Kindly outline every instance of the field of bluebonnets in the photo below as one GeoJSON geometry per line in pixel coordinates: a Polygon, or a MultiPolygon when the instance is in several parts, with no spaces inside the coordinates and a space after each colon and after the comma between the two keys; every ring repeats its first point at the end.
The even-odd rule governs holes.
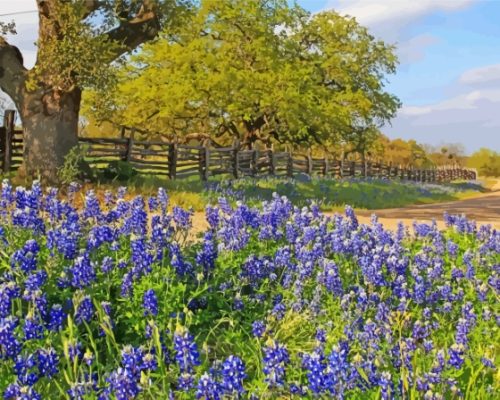
{"type": "Polygon", "coordinates": [[[343,216],[324,216],[316,206],[298,209],[288,200],[277,196],[257,207],[223,200],[205,210],[210,228],[197,240],[192,240],[190,212],[169,204],[168,193],[160,189],[155,197],[126,199],[124,189],[107,193],[101,202],[92,191],[82,194],[77,185],[70,185],[64,196],[35,183],[29,190],[3,182],[0,201],[0,388],[5,399],[257,399],[261,398],[412,399],[499,399],[499,352],[500,234],[488,226],[479,227],[461,217],[445,216],[449,228],[441,233],[435,225],[400,226],[396,232],[387,231],[373,218],[371,225],[360,225],[349,206],[343,216]],[[84,195],[84,207],[74,205],[84,195]]]}

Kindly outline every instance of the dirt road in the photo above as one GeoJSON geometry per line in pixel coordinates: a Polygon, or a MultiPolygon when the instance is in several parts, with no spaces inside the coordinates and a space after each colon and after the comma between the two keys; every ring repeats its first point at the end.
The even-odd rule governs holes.
{"type": "MultiPolygon", "coordinates": [[[[500,191],[496,191],[469,199],[458,201],[425,205],[417,205],[393,209],[367,210],[357,210],[356,213],[361,223],[370,223],[371,214],[375,214],[379,217],[379,221],[388,229],[396,229],[399,221],[411,226],[413,221],[424,222],[431,222],[433,218],[437,221],[439,228],[444,228],[443,215],[446,210],[450,214],[465,214],[468,218],[476,221],[478,225],[485,224],[490,224],[495,228],[500,229],[500,191]]],[[[197,212],[193,217],[193,225],[195,233],[206,229],[207,223],[203,212],[197,212]]]]}
{"type": "Polygon", "coordinates": [[[393,209],[369,210],[361,210],[356,212],[362,222],[368,222],[372,214],[376,214],[384,225],[390,228],[397,226],[398,221],[402,220],[403,222],[412,224],[413,220],[430,222],[433,218],[438,221],[438,225],[443,226],[442,219],[445,211],[451,214],[464,214],[470,219],[474,220],[479,224],[484,224],[488,223],[500,230],[500,191],[485,194],[469,199],[457,201],[425,205],[417,205],[393,209]]]}

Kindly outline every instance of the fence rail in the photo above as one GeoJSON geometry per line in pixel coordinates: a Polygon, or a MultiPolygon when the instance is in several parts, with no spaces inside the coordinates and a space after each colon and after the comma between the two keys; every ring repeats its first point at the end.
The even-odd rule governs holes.
{"type": "MultiPolygon", "coordinates": [[[[360,162],[322,158],[314,158],[310,155],[300,156],[285,152],[269,150],[241,150],[238,146],[213,148],[208,146],[187,145],[157,141],[140,141],[134,139],[134,128],[129,137],[113,138],[79,138],[79,142],[89,147],[86,158],[91,167],[98,169],[107,169],[110,163],[117,161],[126,161],[139,173],[163,175],[171,179],[181,179],[196,175],[206,181],[210,176],[227,175],[237,178],[248,176],[254,177],[267,176],[286,176],[291,177],[301,174],[334,178],[355,177],[372,177],[407,180],[423,182],[447,182],[458,179],[473,180],[477,178],[476,170],[454,166],[441,167],[430,169],[420,169],[370,161],[360,162]]],[[[1,171],[6,172],[16,169],[22,161],[23,143],[23,131],[14,129],[14,111],[7,110],[4,117],[4,126],[0,128],[0,153],[1,171]]]]}

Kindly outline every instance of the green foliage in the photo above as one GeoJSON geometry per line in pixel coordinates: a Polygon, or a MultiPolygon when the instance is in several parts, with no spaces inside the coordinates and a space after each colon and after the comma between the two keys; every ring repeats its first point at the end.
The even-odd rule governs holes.
{"type": "Polygon", "coordinates": [[[87,146],[80,145],[72,148],[66,156],[64,160],[64,164],[60,168],[57,175],[61,184],[66,185],[80,180],[85,177],[85,172],[90,170],[85,165],[85,156],[88,150],[87,146]]]}
{"type": "Polygon", "coordinates": [[[351,141],[351,133],[354,127],[366,137],[379,125],[393,116],[399,104],[396,98],[384,91],[384,76],[395,71],[396,62],[393,47],[375,39],[353,19],[330,12],[312,15],[297,6],[290,7],[286,0],[272,1],[246,0],[218,1],[204,0],[191,18],[174,37],[166,32],[159,40],[144,47],[143,51],[131,58],[132,63],[121,68],[117,92],[92,92],[86,99],[86,114],[131,126],[139,126],[153,132],[173,132],[181,137],[189,133],[200,132],[228,141],[237,136],[246,146],[258,140],[268,143],[320,143],[328,145],[340,140],[351,141]]]}
{"type": "Polygon", "coordinates": [[[47,34],[41,35],[38,41],[38,61],[29,78],[28,87],[34,89],[41,83],[49,83],[62,91],[71,91],[75,86],[86,87],[98,87],[108,89],[114,76],[110,61],[114,59],[121,46],[118,42],[110,41],[101,27],[97,27],[93,24],[91,19],[86,18],[88,11],[83,1],[71,2],[58,2],[53,3],[53,19],[52,23],[58,27],[57,34],[52,26],[47,28],[47,34]],[[64,36],[64,40],[59,39],[64,36]]]}
{"type": "Polygon", "coordinates": [[[116,160],[109,163],[109,167],[104,170],[104,175],[107,179],[116,180],[120,182],[124,182],[128,181],[137,175],[137,172],[129,162],[124,161],[120,160],[116,160]]]}
{"type": "Polygon", "coordinates": [[[467,166],[477,169],[480,175],[496,177],[500,177],[500,153],[486,148],[482,148],[474,153],[468,158],[467,162],[467,166]]]}

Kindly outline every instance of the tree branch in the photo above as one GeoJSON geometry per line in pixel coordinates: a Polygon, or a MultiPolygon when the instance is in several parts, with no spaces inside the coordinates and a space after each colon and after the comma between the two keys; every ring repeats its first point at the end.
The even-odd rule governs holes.
{"type": "Polygon", "coordinates": [[[23,65],[23,58],[21,53],[18,48],[9,44],[4,38],[0,36],[0,88],[11,97],[18,108],[22,97],[21,92],[24,85],[23,84],[26,77],[27,70],[23,65]]]}
{"type": "Polygon", "coordinates": [[[122,21],[119,26],[105,33],[109,40],[117,42],[121,44],[120,49],[113,55],[116,58],[134,49],[143,43],[156,37],[161,28],[158,13],[158,9],[155,3],[149,0],[144,0],[140,10],[134,19],[122,21]]]}
{"type": "Polygon", "coordinates": [[[86,18],[94,12],[98,10],[103,4],[103,2],[99,0],[85,0],[84,5],[85,12],[84,12],[82,20],[86,18]]]}

